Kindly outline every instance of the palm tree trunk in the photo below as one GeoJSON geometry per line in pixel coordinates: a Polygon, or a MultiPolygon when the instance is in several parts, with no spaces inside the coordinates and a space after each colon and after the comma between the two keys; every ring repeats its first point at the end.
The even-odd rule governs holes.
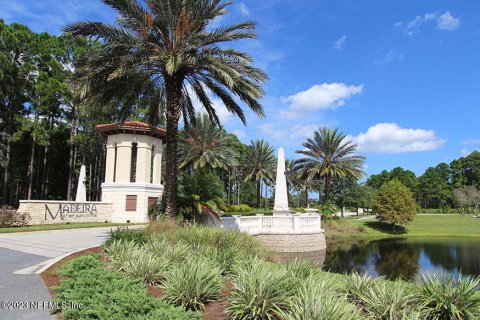
{"type": "Polygon", "coordinates": [[[261,182],[260,178],[257,182],[257,196],[256,203],[257,201],[256,206],[258,210],[260,207],[260,190],[261,186],[261,182]]]}
{"type": "Polygon", "coordinates": [[[305,188],[305,196],[306,204],[306,208],[311,208],[309,207],[309,203],[308,199],[309,201],[308,190],[308,185],[306,185],[305,188]]]}
{"type": "Polygon", "coordinates": [[[329,175],[326,175],[325,178],[325,195],[324,199],[326,202],[329,198],[330,190],[330,179],[329,175]]]}
{"type": "Polygon", "coordinates": [[[181,94],[181,89],[182,81],[175,80],[175,77],[171,77],[166,80],[167,94],[167,119],[166,150],[166,160],[168,164],[166,168],[166,203],[165,214],[168,219],[175,219],[177,212],[177,203],[176,199],[177,193],[177,181],[178,171],[177,154],[178,132],[178,125],[181,94]]]}
{"type": "Polygon", "coordinates": [[[72,183],[75,162],[74,157],[75,144],[74,143],[75,132],[76,116],[75,106],[73,106],[72,109],[72,116],[70,132],[70,137],[69,142],[70,146],[69,155],[69,169],[67,187],[67,199],[68,201],[72,200],[72,189],[73,181],[72,183]]]}

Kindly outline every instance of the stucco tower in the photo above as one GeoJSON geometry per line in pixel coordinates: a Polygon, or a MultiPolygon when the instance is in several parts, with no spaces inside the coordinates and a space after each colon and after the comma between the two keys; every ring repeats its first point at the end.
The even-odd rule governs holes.
{"type": "Polygon", "coordinates": [[[97,125],[97,130],[107,137],[107,147],[105,181],[102,185],[102,202],[113,202],[113,209],[112,222],[130,222],[135,223],[148,221],[148,210],[162,195],[164,187],[161,182],[162,158],[162,141],[165,137],[166,131],[160,128],[152,128],[146,123],[135,121],[130,121],[121,123],[97,125]]]}

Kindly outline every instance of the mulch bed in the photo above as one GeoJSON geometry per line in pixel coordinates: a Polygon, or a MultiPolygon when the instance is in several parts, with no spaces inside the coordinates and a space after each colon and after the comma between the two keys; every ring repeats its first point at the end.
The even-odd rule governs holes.
{"type": "MultiPolygon", "coordinates": [[[[60,285],[61,277],[53,274],[58,267],[75,258],[91,253],[95,253],[102,254],[104,249],[100,246],[98,246],[75,253],[57,262],[51,266],[40,275],[45,284],[52,298],[55,298],[56,293],[53,288],[60,285]]],[[[203,313],[203,320],[226,320],[227,317],[224,311],[227,306],[228,297],[232,288],[232,284],[230,282],[226,282],[222,290],[220,298],[216,301],[205,306],[205,309],[203,313]]],[[[164,294],[160,288],[152,286],[148,286],[147,289],[150,295],[159,298],[163,298],[164,294]]],[[[61,312],[56,315],[57,319],[62,319],[61,312]]],[[[102,255],[100,259],[104,259],[102,255]]]]}

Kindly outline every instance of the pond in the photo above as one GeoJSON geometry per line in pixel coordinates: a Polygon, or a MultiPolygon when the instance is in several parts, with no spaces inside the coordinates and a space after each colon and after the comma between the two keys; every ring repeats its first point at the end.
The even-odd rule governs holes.
{"type": "Polygon", "coordinates": [[[422,274],[431,273],[452,274],[457,277],[460,273],[466,276],[480,276],[480,239],[430,238],[391,238],[372,241],[330,242],[327,246],[327,250],[322,269],[337,273],[348,274],[355,270],[361,274],[367,274],[375,277],[384,276],[389,279],[400,278],[411,281],[420,281],[422,274]]]}

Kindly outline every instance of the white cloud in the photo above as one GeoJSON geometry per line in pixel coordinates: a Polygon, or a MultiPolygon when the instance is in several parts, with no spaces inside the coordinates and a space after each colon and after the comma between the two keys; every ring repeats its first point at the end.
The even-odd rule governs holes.
{"type": "Polygon", "coordinates": [[[363,84],[358,86],[352,85],[350,86],[343,83],[324,83],[315,85],[308,89],[287,97],[281,97],[282,102],[288,104],[288,110],[282,110],[280,114],[283,118],[297,118],[302,116],[303,114],[320,110],[331,109],[345,105],[347,99],[363,91],[363,84]]]}
{"type": "Polygon", "coordinates": [[[250,16],[250,11],[248,7],[245,3],[241,2],[237,6],[239,10],[242,15],[246,16],[250,16]]]}
{"type": "Polygon", "coordinates": [[[379,65],[383,65],[388,64],[395,61],[402,61],[404,58],[404,54],[402,53],[397,53],[392,47],[390,50],[385,53],[384,53],[382,57],[374,61],[375,64],[379,65]]]}
{"type": "Polygon", "coordinates": [[[345,43],[347,38],[346,35],[343,35],[343,36],[339,38],[339,39],[335,41],[334,46],[335,49],[340,50],[342,49],[345,43]]]}
{"type": "Polygon", "coordinates": [[[260,126],[261,131],[269,138],[275,140],[279,140],[288,141],[308,138],[313,136],[313,132],[319,129],[321,125],[317,124],[297,124],[290,126],[286,129],[279,129],[280,125],[269,123],[260,126]]]}
{"type": "Polygon", "coordinates": [[[443,30],[452,31],[458,28],[460,23],[460,19],[453,16],[451,14],[448,10],[444,14],[437,17],[437,23],[438,21],[437,27],[438,29],[443,30]]]}
{"type": "Polygon", "coordinates": [[[402,26],[404,24],[401,22],[397,22],[393,24],[394,29],[395,28],[398,28],[402,26]]]}
{"type": "Polygon", "coordinates": [[[465,157],[472,153],[473,152],[465,148],[463,148],[460,152],[463,157],[465,157]]]}
{"type": "MultiPolygon", "coordinates": [[[[432,12],[428,13],[423,16],[418,15],[412,20],[406,23],[404,30],[404,34],[411,37],[420,32],[422,25],[428,22],[432,21],[437,23],[436,27],[440,30],[445,31],[451,31],[455,30],[459,27],[460,23],[460,18],[455,17],[448,11],[444,12],[446,13],[441,14],[437,12],[432,12]]],[[[399,27],[404,24],[400,22],[394,23],[394,27],[399,27]]]]}
{"type": "Polygon", "coordinates": [[[366,133],[361,133],[356,136],[350,136],[353,142],[358,145],[358,150],[362,151],[380,153],[394,153],[417,152],[435,150],[444,144],[446,140],[438,138],[435,131],[431,130],[407,128],[402,128],[395,123],[379,123],[369,128],[366,133]]]}

